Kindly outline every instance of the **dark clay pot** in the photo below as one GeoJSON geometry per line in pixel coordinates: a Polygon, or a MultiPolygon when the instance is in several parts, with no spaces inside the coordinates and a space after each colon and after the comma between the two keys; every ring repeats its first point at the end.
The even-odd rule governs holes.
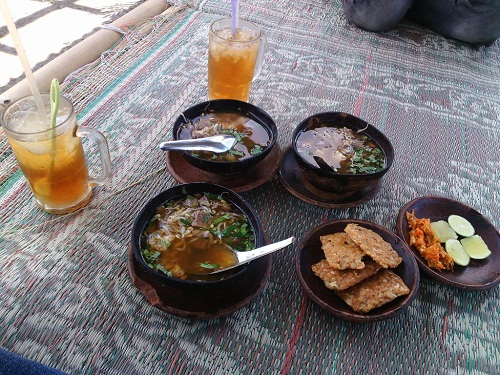
{"type": "Polygon", "coordinates": [[[219,306],[227,304],[227,301],[237,301],[241,295],[250,294],[259,288],[262,280],[268,270],[269,264],[268,256],[256,260],[231,270],[217,274],[223,279],[215,279],[207,281],[184,280],[171,277],[159,271],[150,268],[145,261],[141,253],[141,236],[146,226],[158,207],[171,200],[178,199],[187,194],[202,193],[224,194],[225,199],[229,201],[240,209],[247,217],[255,235],[255,247],[265,246],[265,238],[260,221],[251,206],[241,197],[227,188],[207,183],[190,183],[172,187],[161,193],[150,200],[139,213],[133,224],[131,239],[131,245],[134,257],[140,268],[144,279],[157,290],[167,290],[170,307],[187,311],[196,311],[209,313],[213,311],[218,311],[219,306]]]}
{"type": "Polygon", "coordinates": [[[358,191],[378,184],[381,179],[389,170],[394,160],[394,151],[391,143],[386,136],[372,125],[361,119],[349,114],[340,112],[327,112],[315,114],[302,121],[295,129],[292,135],[292,145],[297,162],[305,184],[310,190],[319,195],[329,195],[333,198],[343,198],[351,195],[358,191]],[[381,149],[385,156],[385,168],[375,173],[359,174],[348,174],[327,170],[311,164],[306,161],[299,153],[297,149],[297,140],[301,132],[327,126],[338,127],[346,127],[357,131],[363,129],[363,133],[371,138],[381,149]]]}
{"type": "Polygon", "coordinates": [[[269,114],[257,107],[249,103],[230,99],[218,99],[197,104],[187,109],[176,120],[173,126],[173,140],[179,140],[183,125],[192,120],[208,112],[220,112],[240,114],[253,120],[262,126],[268,132],[269,138],[269,145],[260,153],[242,160],[232,161],[221,161],[207,160],[196,156],[187,151],[183,151],[183,156],[187,162],[198,168],[214,173],[227,174],[234,174],[241,173],[256,165],[264,159],[271,151],[275,145],[278,133],[276,124],[269,114]]]}

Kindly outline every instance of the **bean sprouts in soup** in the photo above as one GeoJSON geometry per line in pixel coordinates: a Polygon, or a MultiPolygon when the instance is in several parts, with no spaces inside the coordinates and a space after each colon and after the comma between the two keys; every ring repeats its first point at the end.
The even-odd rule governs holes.
{"type": "Polygon", "coordinates": [[[194,280],[212,280],[221,279],[225,273],[214,275],[203,275],[218,269],[232,266],[237,263],[236,255],[230,250],[244,251],[253,249],[255,240],[254,232],[246,216],[232,203],[224,199],[223,195],[206,193],[185,196],[166,203],[158,208],[155,215],[150,220],[142,235],[142,255],[149,266],[175,278],[194,280]]]}
{"type": "Polygon", "coordinates": [[[206,160],[223,161],[230,161],[243,160],[253,156],[259,154],[269,145],[271,140],[268,131],[260,124],[249,117],[236,113],[214,112],[209,112],[195,118],[182,126],[179,136],[180,139],[187,139],[202,138],[222,134],[230,134],[235,136],[237,140],[237,144],[227,152],[223,153],[218,153],[203,151],[190,152],[192,155],[206,160]]]}

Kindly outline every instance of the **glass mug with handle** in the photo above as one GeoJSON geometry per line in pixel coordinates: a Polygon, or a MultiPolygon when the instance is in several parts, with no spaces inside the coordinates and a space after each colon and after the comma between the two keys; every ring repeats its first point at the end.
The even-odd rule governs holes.
{"type": "MultiPolygon", "coordinates": [[[[77,125],[74,108],[70,100],[61,95],[56,124],[53,128],[41,119],[33,96],[27,96],[14,101],[5,109],[0,118],[1,123],[21,169],[28,182],[38,204],[44,211],[56,214],[63,214],[73,212],[86,205],[92,196],[92,187],[105,184],[111,177],[111,162],[107,140],[100,132],[92,128],[77,125]],[[97,143],[101,162],[101,175],[94,178],[89,175],[83,149],[81,137],[87,137],[97,143]]],[[[50,94],[41,94],[43,102],[49,116],[50,102],[50,94]]]]}
{"type": "Polygon", "coordinates": [[[232,18],[226,18],[215,21],[211,24],[209,32],[208,82],[208,96],[210,100],[217,99],[235,99],[248,102],[252,81],[260,74],[267,46],[267,39],[262,30],[250,22],[239,19],[235,34],[232,33],[232,18]]]}

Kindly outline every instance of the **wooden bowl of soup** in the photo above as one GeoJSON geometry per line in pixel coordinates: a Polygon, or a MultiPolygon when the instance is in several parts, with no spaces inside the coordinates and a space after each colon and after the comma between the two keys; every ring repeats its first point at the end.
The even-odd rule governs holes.
{"type": "Polygon", "coordinates": [[[238,302],[238,298],[249,294],[261,287],[262,280],[269,270],[269,259],[257,260],[232,269],[214,274],[208,274],[215,265],[224,265],[228,258],[228,249],[244,251],[265,245],[265,238],[260,221],[251,206],[240,196],[224,187],[208,183],[190,183],[172,187],[162,192],[150,200],[139,213],[133,224],[131,245],[134,257],[147,281],[156,288],[167,288],[170,298],[170,302],[175,308],[190,311],[206,311],[217,309],[221,305],[238,302]]]}
{"type": "Polygon", "coordinates": [[[391,167],[394,157],[394,151],[391,143],[385,135],[372,125],[357,117],[343,112],[326,112],[313,115],[305,119],[297,126],[292,135],[292,146],[297,163],[305,184],[312,192],[329,197],[342,199],[348,197],[358,191],[376,186],[391,167]]]}
{"type": "Polygon", "coordinates": [[[262,161],[270,152],[275,145],[277,137],[277,127],[271,116],[261,109],[249,103],[230,99],[218,99],[197,104],[184,111],[176,120],[173,127],[173,140],[179,140],[208,137],[218,134],[232,134],[237,138],[238,142],[230,151],[222,153],[216,153],[208,151],[183,151],[183,155],[187,162],[196,167],[211,172],[221,174],[234,174],[244,172],[262,161]]]}

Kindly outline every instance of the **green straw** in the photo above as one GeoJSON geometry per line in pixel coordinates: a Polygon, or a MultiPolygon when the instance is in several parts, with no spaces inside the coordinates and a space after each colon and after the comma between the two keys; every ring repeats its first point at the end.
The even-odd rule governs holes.
{"type": "Polygon", "coordinates": [[[51,138],[52,152],[51,163],[49,171],[49,176],[51,175],[54,167],[56,155],[56,123],[57,115],[59,107],[60,99],[60,89],[58,80],[54,78],[51,83],[50,90],[49,101],[50,99],[50,126],[51,138]]]}
{"type": "Polygon", "coordinates": [[[51,83],[50,90],[50,104],[51,112],[50,123],[51,129],[54,129],[56,125],[56,119],[60,101],[60,89],[58,79],[54,78],[51,83]]]}

